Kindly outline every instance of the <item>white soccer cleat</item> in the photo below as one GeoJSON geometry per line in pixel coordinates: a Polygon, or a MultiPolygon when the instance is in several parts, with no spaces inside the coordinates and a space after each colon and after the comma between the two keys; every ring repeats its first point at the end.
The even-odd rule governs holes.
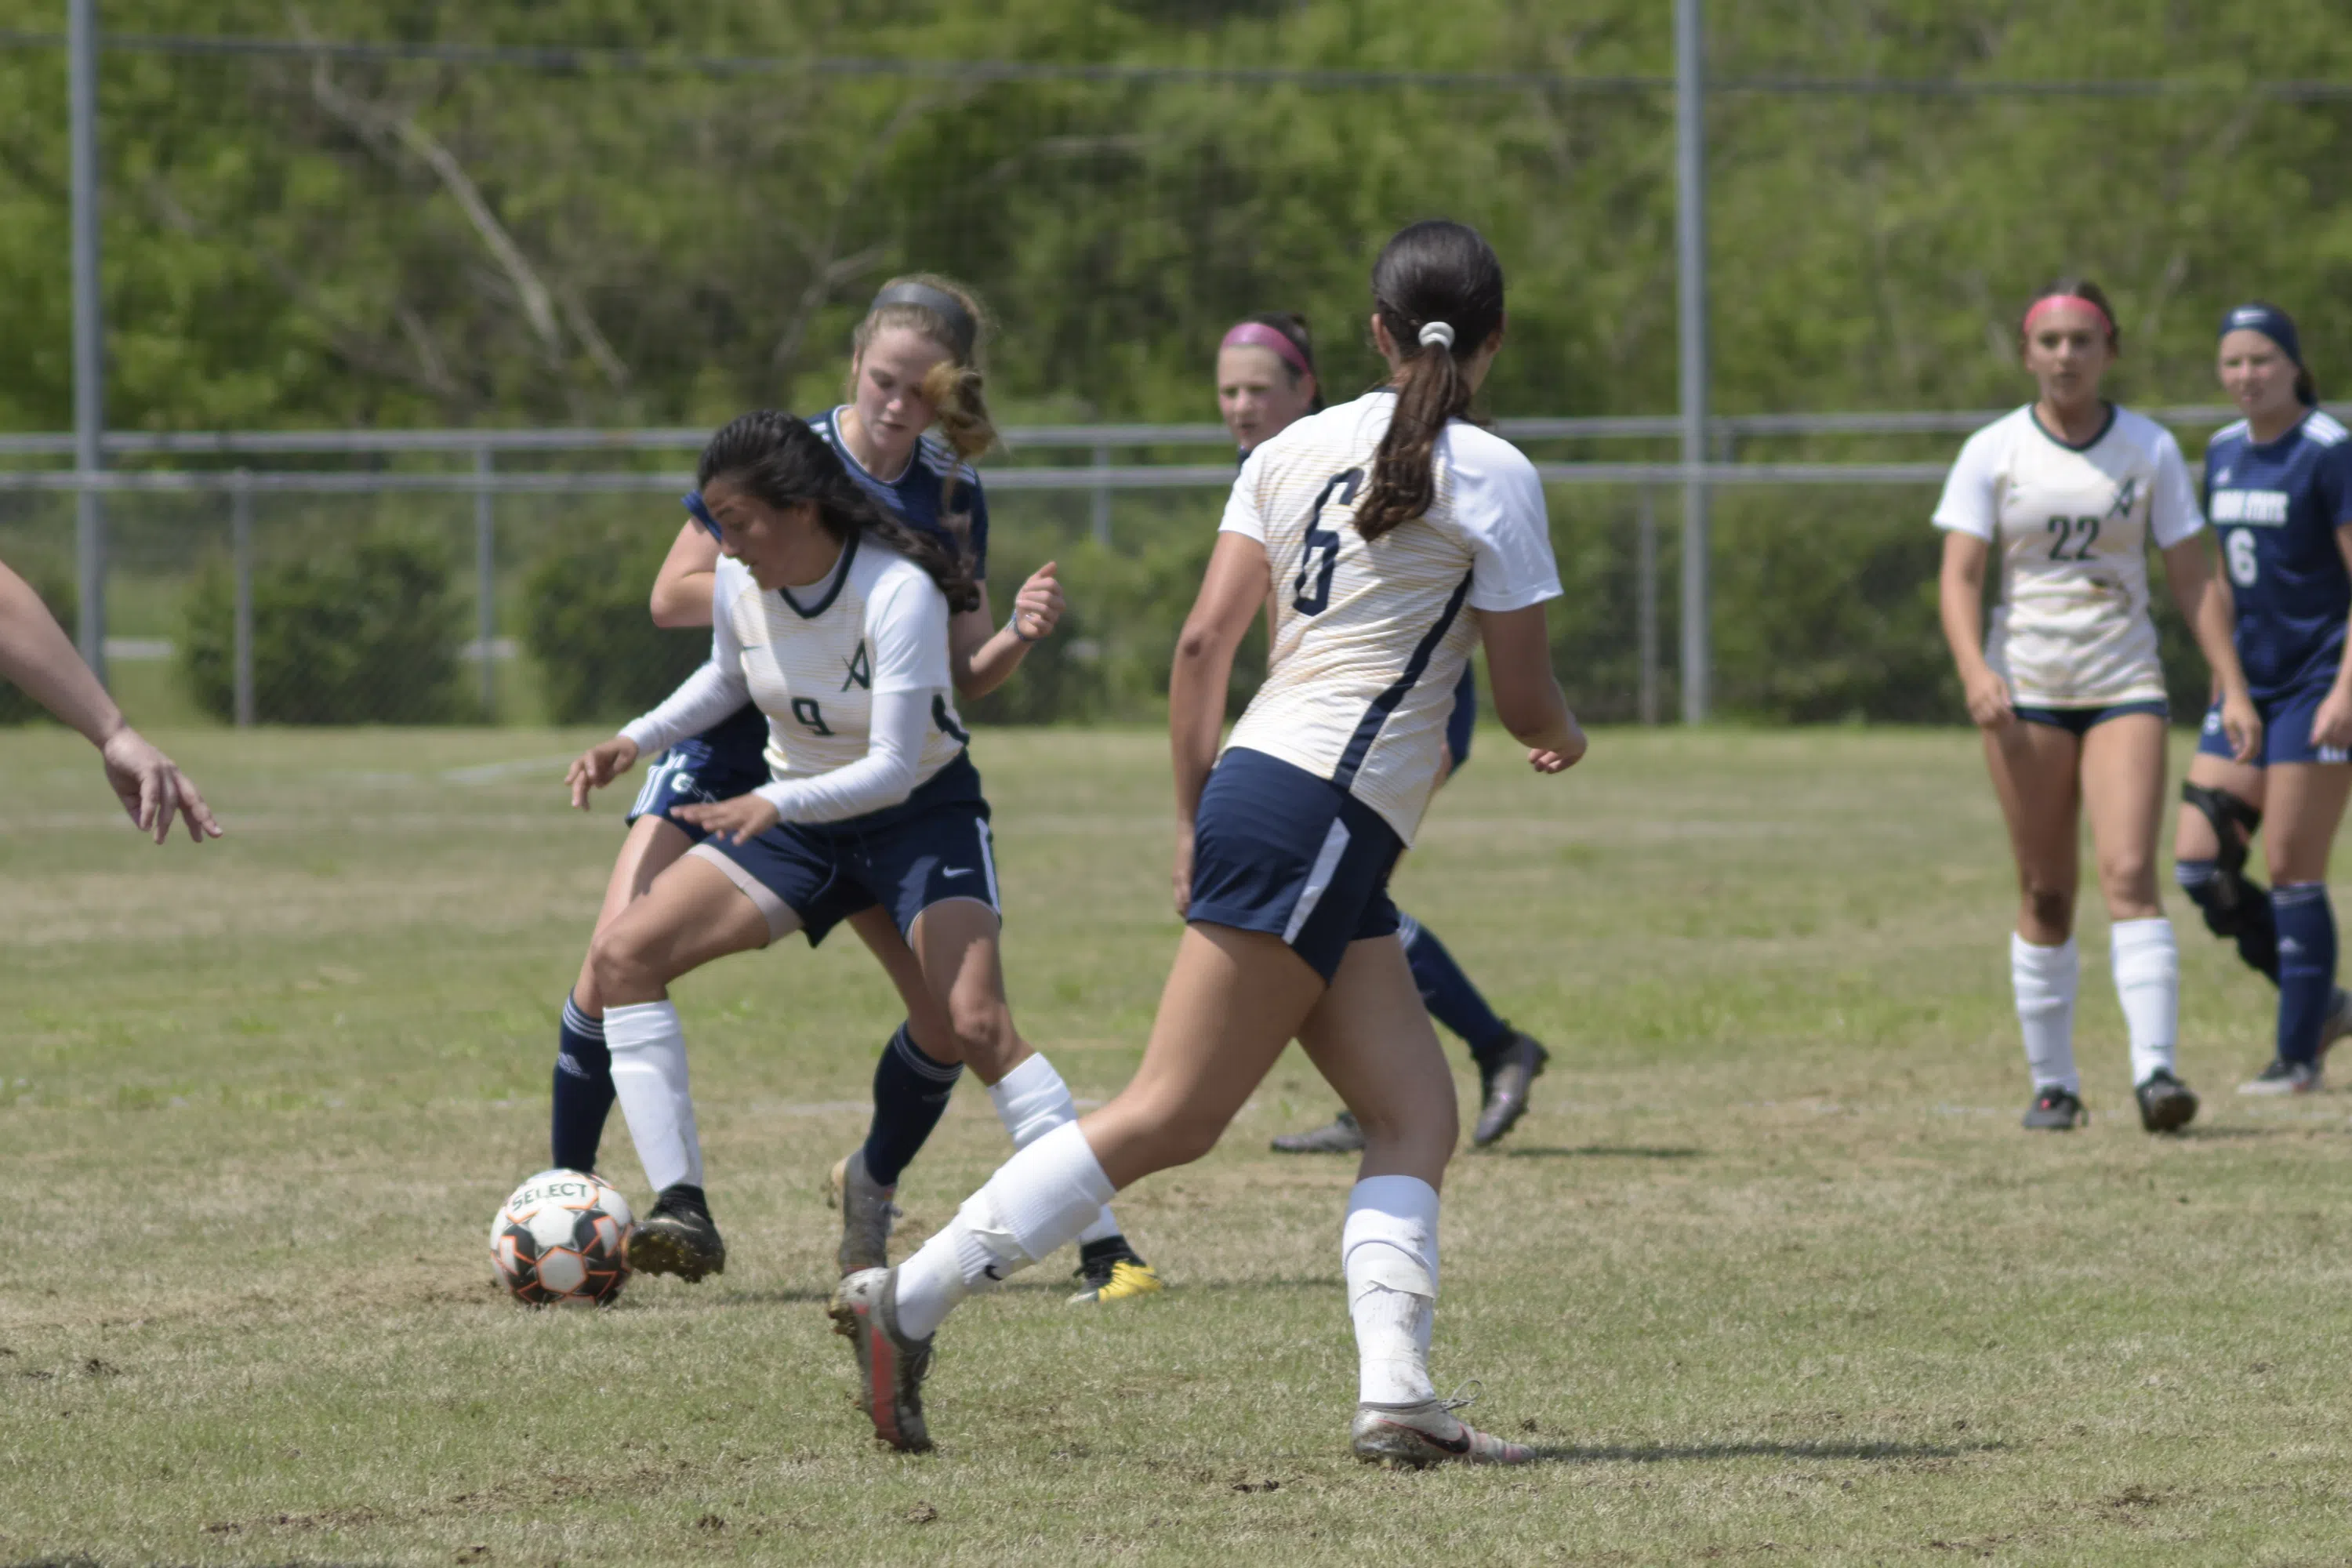
{"type": "Polygon", "coordinates": [[[1419,1468],[1443,1463],[1515,1465],[1532,1463],[1538,1457],[1533,1449],[1479,1431],[1458,1420],[1454,1412],[1475,1402],[1475,1394],[1402,1405],[1360,1404],[1353,1423],[1350,1444],[1357,1458],[1364,1462],[1419,1468]]]}
{"type": "Polygon", "coordinates": [[[852,1341],[860,1383],[857,1405],[872,1421],[877,1438],[897,1450],[920,1453],[931,1447],[922,1406],[921,1385],[931,1362],[932,1340],[914,1340],[898,1330],[896,1308],[896,1270],[870,1268],[849,1275],[841,1281],[829,1310],[836,1332],[852,1341]]]}
{"type": "Polygon", "coordinates": [[[867,1175],[861,1149],[843,1158],[830,1169],[827,1200],[843,1214],[843,1235],[836,1253],[839,1270],[844,1277],[866,1268],[887,1268],[889,1238],[898,1210],[894,1205],[895,1186],[883,1186],[867,1175]]]}

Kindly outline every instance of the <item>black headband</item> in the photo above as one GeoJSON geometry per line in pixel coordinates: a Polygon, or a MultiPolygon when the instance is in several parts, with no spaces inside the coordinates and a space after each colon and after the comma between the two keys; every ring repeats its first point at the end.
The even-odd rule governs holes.
{"type": "Polygon", "coordinates": [[[889,305],[908,305],[928,310],[941,319],[955,341],[953,346],[959,363],[971,362],[977,335],[977,323],[970,310],[952,293],[916,281],[900,281],[887,286],[876,295],[869,309],[869,314],[889,305]]]}

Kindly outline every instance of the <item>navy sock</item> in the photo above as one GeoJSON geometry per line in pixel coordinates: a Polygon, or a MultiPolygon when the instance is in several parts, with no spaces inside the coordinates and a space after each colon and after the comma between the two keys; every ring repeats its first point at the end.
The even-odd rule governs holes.
{"type": "Polygon", "coordinates": [[[554,1071],[551,1133],[551,1161],[556,1167],[589,1172],[595,1164],[603,1132],[614,1096],[602,1017],[590,1018],[568,994],[561,1022],[559,1055],[554,1071]]]}
{"type": "Polygon", "coordinates": [[[2332,1005],[2337,950],[2336,931],[2326,886],[2319,882],[2280,887],[2271,893],[2280,958],[2277,1054],[2282,1060],[2308,1063],[2316,1060],[2321,1027],[2332,1005]]]}
{"type": "Polygon", "coordinates": [[[1401,935],[1415,984],[1431,1016],[1464,1039],[1482,1069],[1490,1070],[1512,1035],[1509,1026],[1496,1015],[1437,937],[1410,916],[1401,916],[1401,935]]]}
{"type": "Polygon", "coordinates": [[[894,1186],[906,1165],[917,1155],[945,1110],[963,1069],[962,1063],[940,1063],[924,1054],[913,1040],[908,1026],[902,1023],[883,1051],[873,1079],[874,1113],[862,1155],[868,1176],[880,1185],[894,1186]]]}

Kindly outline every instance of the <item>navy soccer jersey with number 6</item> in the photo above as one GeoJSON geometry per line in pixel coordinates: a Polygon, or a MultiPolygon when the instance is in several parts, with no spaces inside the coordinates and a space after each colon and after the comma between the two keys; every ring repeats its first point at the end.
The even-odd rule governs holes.
{"type": "Polygon", "coordinates": [[[2336,529],[2352,521],[2352,443],[2343,424],[2315,409],[2284,436],[2266,445],[2255,445],[2243,420],[2219,431],[2208,447],[2204,488],[2207,516],[2220,536],[2223,561],[2236,602],[2235,642],[2253,697],[2264,701],[2308,685],[2333,680],[2342,658],[2352,601],[2352,582],[2337,543],[2336,529]]]}

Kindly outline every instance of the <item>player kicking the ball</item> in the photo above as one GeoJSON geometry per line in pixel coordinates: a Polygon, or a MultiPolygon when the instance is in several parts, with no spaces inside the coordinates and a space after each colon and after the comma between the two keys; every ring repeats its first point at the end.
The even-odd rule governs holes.
{"type": "Polygon", "coordinates": [[[1137,1077],[1110,1104],[1017,1152],[908,1263],[846,1277],[831,1310],[856,1350],[863,1403],[880,1438],[901,1450],[929,1447],[920,1392],[937,1329],[960,1300],[1052,1254],[1125,1185],[1205,1154],[1294,1037],[1358,1118],[1367,1139],[1342,1233],[1342,1266],[1361,1360],[1352,1447],[1368,1461],[1520,1463],[1533,1453],[1464,1425],[1427,1370],[1438,1278],[1438,1191],[1459,1131],[1451,1075],[1406,962],[1386,880],[1433,792],[1454,687],[1474,641],[1484,640],[1498,714],[1541,773],[1561,772],[1586,746],[1551,672],[1542,604],[1559,594],[1539,479],[1522,453],[1461,419],[1503,340],[1504,292],[1500,263],[1475,230],[1430,221],[1393,237],[1373,268],[1373,338],[1393,371],[1388,387],[1296,424],[1255,451],[1237,478],[1202,591],[1179,641],[1170,695],[1179,826],[1173,895],[1188,921],[1137,1077]],[[1232,658],[1272,588],[1276,601],[1270,672],[1219,758],[1216,748],[1232,658]]]}

